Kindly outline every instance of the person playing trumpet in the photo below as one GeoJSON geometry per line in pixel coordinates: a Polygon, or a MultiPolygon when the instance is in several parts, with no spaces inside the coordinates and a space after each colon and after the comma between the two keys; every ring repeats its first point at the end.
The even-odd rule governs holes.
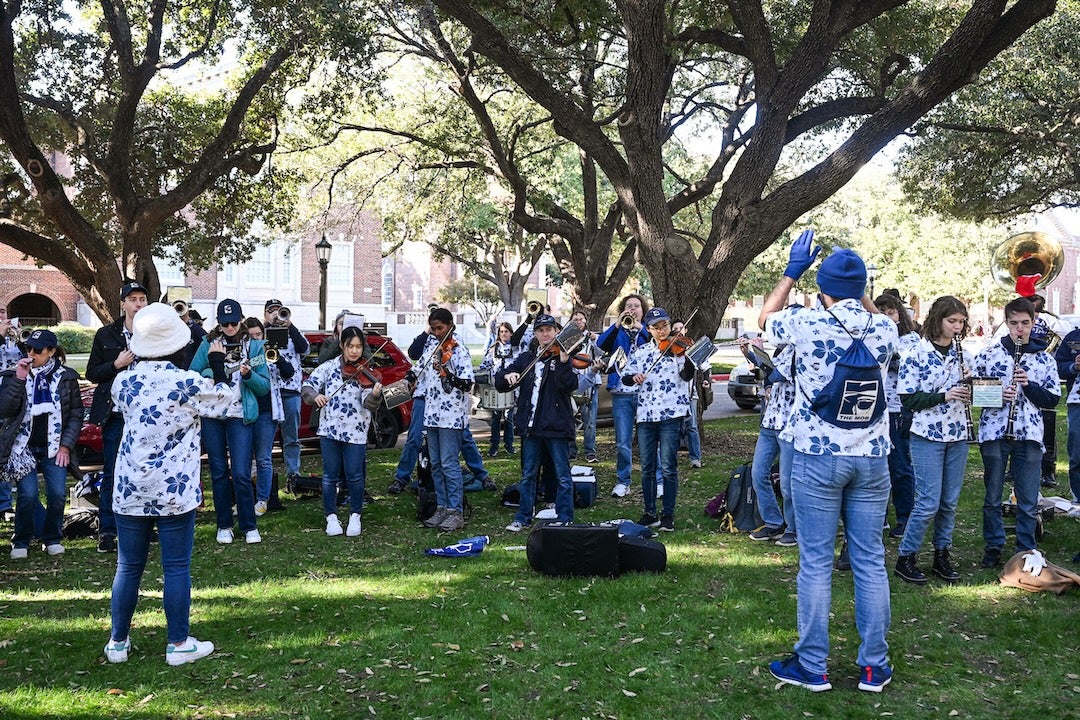
{"type": "MultiPolygon", "coordinates": [[[[271,392],[279,395],[282,408],[281,435],[283,461],[287,478],[295,479],[300,470],[300,445],[299,438],[301,373],[297,372],[287,379],[278,372],[276,364],[270,364],[271,392]]],[[[301,358],[311,349],[308,341],[291,320],[291,314],[279,299],[269,299],[264,305],[264,324],[268,327],[284,327],[288,329],[289,339],[285,346],[278,348],[278,353],[296,369],[301,368],[301,358]]]]}
{"type": "Polygon", "coordinates": [[[16,320],[9,319],[6,307],[0,307],[0,372],[13,369],[16,365],[25,355],[19,346],[20,336],[16,320]]]}
{"type": "MultiPolygon", "coordinates": [[[[607,387],[612,397],[612,413],[614,425],[616,448],[616,481],[611,494],[616,497],[624,497],[629,490],[633,465],[632,442],[638,399],[638,385],[623,385],[621,370],[613,367],[608,376],[607,387]]],[[[618,319],[597,338],[596,345],[610,356],[621,349],[628,358],[633,349],[648,342],[651,337],[642,324],[642,319],[648,310],[648,303],[642,295],[631,294],[624,297],[618,305],[618,319]]]]}
{"type": "MultiPolygon", "coordinates": [[[[267,513],[273,491],[274,476],[272,458],[274,439],[278,426],[285,419],[280,393],[276,393],[272,390],[265,395],[257,397],[259,413],[253,429],[253,453],[255,464],[255,513],[258,518],[267,513]]],[[[284,381],[290,381],[298,370],[280,350],[276,354],[276,358],[271,359],[269,351],[265,352],[270,375],[272,389],[275,376],[284,381]]],[[[265,340],[265,327],[258,318],[250,317],[244,321],[247,337],[252,340],[265,340]]]]}

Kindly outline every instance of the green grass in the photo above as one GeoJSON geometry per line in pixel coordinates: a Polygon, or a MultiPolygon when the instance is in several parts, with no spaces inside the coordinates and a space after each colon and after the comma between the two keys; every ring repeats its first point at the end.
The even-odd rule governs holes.
{"type": "MultiPolygon", "coordinates": [[[[523,552],[506,549],[526,541],[501,529],[511,518],[494,493],[471,493],[474,515],[464,531],[449,538],[418,527],[413,496],[382,496],[397,458],[394,450],[369,453],[369,481],[378,501],[366,511],[362,538],[326,538],[317,499],[286,500],[287,510],[261,519],[262,545],[217,546],[211,512],[199,515],[193,573],[192,633],[219,646],[215,655],[190,666],[166,666],[164,619],[160,606],[160,565],[149,566],[132,633],[135,648],[127,665],[108,665],[101,654],[109,629],[108,602],[115,557],[96,554],[92,540],[72,541],[59,561],[33,551],[29,563],[0,562],[0,718],[342,718],[691,718],[1066,717],[1080,704],[1076,593],[1061,597],[1002,588],[993,572],[975,569],[981,553],[981,468],[973,449],[953,551],[964,582],[951,587],[933,581],[924,589],[893,581],[891,647],[896,680],[880,695],[858,692],[851,574],[837,574],[834,579],[831,676],[835,690],[817,695],[790,686],[777,690],[765,664],[789,652],[795,637],[796,551],[717,532],[717,523],[701,514],[706,501],[726,484],[728,473],[751,455],[757,418],[746,416],[708,423],[705,468],[683,468],[676,533],[666,537],[670,566],[665,574],[554,580],[531,571],[523,552]],[[489,534],[493,542],[480,557],[451,559],[423,556],[422,549],[474,534],[489,534]]],[[[577,515],[582,522],[640,515],[639,494],[620,500],[609,497],[614,467],[609,433],[601,433],[600,502],[577,515]]],[[[1064,565],[1080,545],[1075,520],[1056,519],[1043,543],[1049,558],[1064,565]]],[[[489,466],[500,485],[517,480],[517,458],[500,457],[489,466]]],[[[888,563],[895,562],[896,540],[889,540],[888,563]]],[[[306,470],[317,471],[317,455],[305,459],[306,470]]]]}

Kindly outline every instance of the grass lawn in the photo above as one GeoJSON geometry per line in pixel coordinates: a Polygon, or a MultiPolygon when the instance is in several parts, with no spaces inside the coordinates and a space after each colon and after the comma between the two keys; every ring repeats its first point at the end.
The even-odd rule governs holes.
{"type": "MultiPolygon", "coordinates": [[[[60,560],[34,549],[28,562],[0,561],[0,718],[132,718],[881,718],[1076,718],[1080,704],[1078,591],[1061,597],[1002,588],[995,572],[976,569],[981,553],[981,465],[973,448],[955,536],[954,558],[964,580],[957,586],[892,584],[891,654],[896,678],[880,695],[858,692],[851,573],[834,575],[831,692],[816,695],[795,687],[777,688],[765,665],[790,652],[795,636],[797,551],[717,532],[718,523],[701,513],[706,501],[724,487],[731,469],[751,456],[757,417],[743,416],[708,423],[705,467],[695,471],[684,458],[675,534],[664,535],[670,564],[666,574],[554,580],[531,571],[520,546],[526,538],[502,530],[512,515],[495,493],[470,493],[473,517],[462,533],[443,537],[416,524],[414,496],[383,496],[397,458],[394,450],[369,453],[369,486],[378,501],[367,509],[361,538],[325,537],[319,500],[286,498],[287,510],[261,518],[262,545],[216,545],[212,512],[199,514],[193,572],[192,634],[219,647],[212,657],[176,669],[165,665],[160,565],[150,563],[132,633],[134,646],[129,663],[109,666],[101,653],[109,632],[109,596],[116,556],[96,554],[92,540],[70,541],[60,560]],[[492,542],[479,558],[424,557],[423,549],[481,533],[492,542]]],[[[619,500],[609,496],[614,469],[609,432],[601,432],[600,502],[577,515],[580,522],[640,516],[640,493],[619,500]]],[[[1050,559],[1068,567],[1080,544],[1080,525],[1062,517],[1049,524],[1043,546],[1050,559]]],[[[488,466],[500,486],[517,480],[518,459],[501,456],[488,466]]],[[[899,541],[887,540],[890,574],[899,541]]],[[[318,472],[318,455],[304,459],[305,469],[318,472]]]]}

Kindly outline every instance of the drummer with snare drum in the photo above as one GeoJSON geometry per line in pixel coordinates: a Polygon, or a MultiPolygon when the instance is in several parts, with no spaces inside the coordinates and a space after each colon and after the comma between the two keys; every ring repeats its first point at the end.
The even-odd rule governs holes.
{"type": "Polygon", "coordinates": [[[499,393],[489,380],[498,372],[503,370],[518,355],[513,346],[511,339],[514,329],[508,322],[501,322],[497,328],[495,338],[479,367],[476,379],[481,399],[481,406],[491,411],[491,435],[489,457],[497,456],[501,436],[504,443],[506,452],[511,455],[515,454],[513,409],[515,401],[515,391],[499,393]]]}

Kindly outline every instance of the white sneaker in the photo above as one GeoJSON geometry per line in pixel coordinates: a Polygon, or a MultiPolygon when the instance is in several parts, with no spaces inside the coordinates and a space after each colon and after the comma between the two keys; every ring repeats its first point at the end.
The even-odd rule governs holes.
{"type": "Polygon", "coordinates": [[[127,661],[130,644],[128,640],[118,641],[111,641],[104,647],[104,652],[109,663],[121,663],[127,661]]]}
{"type": "Polygon", "coordinates": [[[656,490],[656,497],[661,499],[664,495],[664,487],[662,482],[657,483],[656,490]]]}
{"type": "Polygon", "coordinates": [[[254,544],[261,543],[261,536],[258,530],[254,529],[246,532],[245,535],[245,542],[248,544],[254,544]]]}
{"type": "Polygon", "coordinates": [[[52,543],[44,546],[44,548],[48,555],[53,556],[60,555],[64,553],[65,549],[63,545],[59,543],[52,543]]]}
{"type": "Polygon", "coordinates": [[[699,459],[695,459],[691,461],[691,463],[692,467],[697,468],[701,468],[702,466],[702,461],[699,459]]]}
{"type": "Polygon", "coordinates": [[[216,540],[218,544],[231,544],[233,541],[233,532],[231,528],[221,528],[217,530],[216,540]]]}
{"type": "Polygon", "coordinates": [[[267,510],[267,501],[259,501],[255,503],[254,510],[256,516],[260,517],[266,514],[267,510]]]}
{"type": "Polygon", "coordinates": [[[347,537],[356,537],[361,535],[362,530],[361,515],[358,513],[351,513],[346,533],[347,537]]]}
{"type": "Polygon", "coordinates": [[[10,554],[10,558],[14,560],[20,560],[28,558],[28,548],[12,548],[10,554]]]}
{"type": "Polygon", "coordinates": [[[621,498],[626,496],[629,488],[626,484],[622,483],[617,483],[614,487],[612,491],[612,496],[621,498]]]}
{"type": "Polygon", "coordinates": [[[328,536],[339,536],[343,534],[343,530],[339,520],[336,515],[331,514],[326,516],[326,529],[325,531],[328,536]]]}
{"type": "Polygon", "coordinates": [[[174,666],[196,661],[214,652],[214,644],[209,641],[200,641],[190,635],[185,642],[178,645],[168,644],[166,652],[166,660],[169,665],[174,666]]]}
{"type": "Polygon", "coordinates": [[[505,530],[515,533],[520,532],[525,527],[524,524],[515,520],[505,527],[505,530]]]}

